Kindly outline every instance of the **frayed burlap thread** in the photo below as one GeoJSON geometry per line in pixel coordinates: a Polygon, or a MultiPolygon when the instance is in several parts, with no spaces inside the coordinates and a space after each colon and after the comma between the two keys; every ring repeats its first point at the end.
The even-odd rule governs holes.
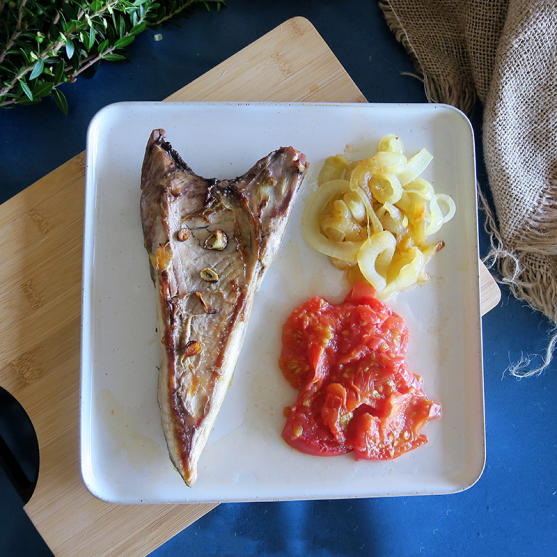
{"type": "MultiPolygon", "coordinates": [[[[496,216],[491,215],[487,222],[493,247],[486,260],[492,265],[496,265],[502,281],[508,285],[514,295],[545,315],[557,326],[557,8],[554,0],[383,0],[380,4],[390,28],[409,53],[423,81],[428,100],[452,104],[469,113],[478,98],[484,105],[483,142],[486,167],[496,216]]],[[[531,370],[529,357],[508,369],[511,374],[521,377],[539,374],[550,362],[557,338],[554,333],[540,367],[531,370]]]]}
{"type": "Polygon", "coordinates": [[[423,77],[427,99],[431,102],[440,102],[450,104],[470,113],[478,97],[483,102],[487,96],[501,30],[505,20],[508,0],[384,0],[379,3],[389,27],[408,52],[419,75],[423,77]]]}

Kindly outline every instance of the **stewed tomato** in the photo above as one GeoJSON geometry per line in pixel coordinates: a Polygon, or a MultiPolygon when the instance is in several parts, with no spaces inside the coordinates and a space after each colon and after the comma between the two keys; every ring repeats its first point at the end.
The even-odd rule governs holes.
{"type": "Polygon", "coordinates": [[[295,309],[283,326],[281,354],[279,364],[285,378],[299,393],[295,404],[286,410],[287,419],[282,435],[286,442],[296,450],[312,455],[331,456],[354,451],[357,459],[392,459],[427,442],[427,437],[419,431],[428,421],[441,416],[441,406],[428,399],[418,378],[408,370],[404,358],[408,343],[408,330],[402,318],[377,299],[373,288],[358,281],[341,305],[333,305],[321,298],[315,297],[295,309]]]}

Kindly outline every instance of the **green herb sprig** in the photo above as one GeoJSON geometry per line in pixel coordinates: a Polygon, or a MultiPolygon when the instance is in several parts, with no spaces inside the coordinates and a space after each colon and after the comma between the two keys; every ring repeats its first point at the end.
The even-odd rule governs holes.
{"type": "Polygon", "coordinates": [[[137,35],[148,29],[159,29],[163,23],[178,15],[186,15],[193,4],[204,4],[209,10],[211,3],[216,5],[217,11],[226,4],[226,0],[137,0],[133,1],[113,0],[108,2],[71,0],[0,0],[0,107],[10,107],[16,104],[35,104],[51,94],[59,108],[67,115],[68,105],[65,97],[59,87],[62,83],[75,81],[78,75],[101,60],[115,61],[129,59],[126,49],[134,40],[137,35]]]}

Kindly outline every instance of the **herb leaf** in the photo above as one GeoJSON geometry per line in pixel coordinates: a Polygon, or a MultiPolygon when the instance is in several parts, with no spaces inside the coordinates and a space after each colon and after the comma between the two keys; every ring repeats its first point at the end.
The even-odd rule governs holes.
{"type": "Polygon", "coordinates": [[[116,49],[125,47],[132,43],[135,38],[134,36],[127,36],[120,39],[115,42],[114,47],[116,49]]]}
{"type": "Polygon", "coordinates": [[[23,91],[30,101],[33,101],[34,99],[33,95],[28,85],[22,80],[20,81],[20,85],[23,91]]]}
{"type": "Polygon", "coordinates": [[[33,90],[33,95],[34,99],[39,99],[48,95],[49,95],[53,87],[53,83],[49,82],[42,82],[44,83],[39,83],[33,90]]]}
{"type": "Polygon", "coordinates": [[[133,36],[143,32],[146,28],[147,27],[147,23],[146,22],[142,22],[142,23],[136,25],[130,30],[129,34],[133,36]]]}
{"type": "Polygon", "coordinates": [[[44,63],[43,59],[39,59],[35,64],[30,76],[29,79],[32,80],[39,76],[43,72],[44,68],[44,63]]]}
{"type": "Polygon", "coordinates": [[[72,57],[74,52],[74,44],[72,40],[68,39],[65,44],[65,49],[67,57],[70,61],[72,57]]]}
{"type": "Polygon", "coordinates": [[[68,104],[66,98],[62,92],[58,89],[53,89],[52,93],[55,101],[57,105],[63,113],[67,116],[68,114],[68,104]]]}
{"type": "Polygon", "coordinates": [[[124,56],[116,54],[109,54],[105,56],[104,59],[110,61],[119,61],[127,59],[124,56]]]}
{"type": "Polygon", "coordinates": [[[110,40],[106,39],[99,44],[98,49],[99,54],[103,53],[107,49],[109,44],[109,41],[110,40]]]}

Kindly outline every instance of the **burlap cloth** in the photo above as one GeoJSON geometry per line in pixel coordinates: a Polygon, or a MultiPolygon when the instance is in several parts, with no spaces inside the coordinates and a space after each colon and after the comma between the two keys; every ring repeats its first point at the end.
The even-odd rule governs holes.
{"type": "MultiPolygon", "coordinates": [[[[484,106],[483,145],[490,191],[496,216],[489,211],[489,204],[483,203],[488,215],[487,224],[492,240],[492,251],[486,259],[489,265],[496,264],[502,281],[508,284],[514,295],[545,315],[557,327],[557,0],[383,0],[380,4],[390,28],[409,53],[424,84],[428,99],[433,102],[449,103],[469,113],[479,100],[484,106]]],[[[556,334],[550,342],[542,366],[528,370],[529,361],[521,361],[510,369],[511,374],[522,376],[537,374],[549,364],[557,338],[556,334]]]]}

